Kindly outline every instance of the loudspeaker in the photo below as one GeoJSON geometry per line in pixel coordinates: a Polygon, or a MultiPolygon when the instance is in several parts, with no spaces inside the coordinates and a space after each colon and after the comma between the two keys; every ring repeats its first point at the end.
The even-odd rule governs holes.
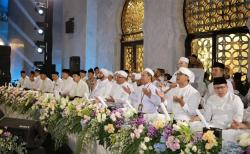
{"type": "Polygon", "coordinates": [[[0,86],[6,84],[4,83],[9,83],[11,80],[10,68],[11,64],[10,56],[11,54],[11,47],[9,46],[1,46],[0,44],[0,86]]]}
{"type": "Polygon", "coordinates": [[[80,57],[78,56],[74,56],[70,57],[70,70],[71,72],[75,72],[80,71],[80,57]]]}
{"type": "Polygon", "coordinates": [[[74,33],[74,18],[70,18],[67,22],[66,20],[65,27],[66,28],[65,31],[67,33],[74,33]]]}
{"type": "Polygon", "coordinates": [[[36,67],[36,68],[40,68],[38,69],[42,70],[44,69],[44,65],[43,61],[35,61],[34,64],[36,67]]]}
{"type": "Polygon", "coordinates": [[[38,121],[21,119],[11,118],[5,117],[0,120],[0,128],[3,129],[7,126],[7,130],[13,134],[20,137],[21,138],[27,143],[27,148],[32,149],[40,147],[43,143],[46,137],[41,125],[38,121]]]}

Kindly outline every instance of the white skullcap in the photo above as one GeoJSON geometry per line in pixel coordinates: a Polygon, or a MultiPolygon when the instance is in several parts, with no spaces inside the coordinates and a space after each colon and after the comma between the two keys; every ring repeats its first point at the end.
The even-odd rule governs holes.
{"type": "Polygon", "coordinates": [[[108,70],[108,74],[111,76],[113,76],[113,72],[109,71],[108,70]]]}
{"type": "Polygon", "coordinates": [[[179,61],[184,62],[188,64],[189,63],[189,59],[185,57],[180,57],[179,61]]]}
{"type": "Polygon", "coordinates": [[[150,74],[152,75],[150,76],[154,76],[154,73],[152,69],[148,68],[144,69],[144,71],[148,72],[150,74]]]}
{"type": "Polygon", "coordinates": [[[107,69],[101,68],[103,69],[99,69],[101,70],[99,71],[103,73],[105,77],[108,77],[109,75],[109,71],[107,69]]]}
{"type": "Polygon", "coordinates": [[[118,73],[116,74],[118,74],[124,77],[125,78],[129,77],[128,76],[128,75],[125,71],[121,70],[116,72],[118,73]]]}
{"type": "Polygon", "coordinates": [[[135,80],[140,80],[141,78],[141,73],[134,73],[135,77],[135,80]]]}
{"type": "Polygon", "coordinates": [[[189,82],[193,83],[195,78],[195,76],[191,70],[187,68],[181,67],[180,67],[178,71],[179,72],[180,72],[188,76],[189,80],[189,82]]]}

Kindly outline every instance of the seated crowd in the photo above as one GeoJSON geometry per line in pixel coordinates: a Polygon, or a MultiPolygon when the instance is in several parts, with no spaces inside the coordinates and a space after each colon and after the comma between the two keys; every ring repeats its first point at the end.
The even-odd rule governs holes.
{"type": "Polygon", "coordinates": [[[250,120],[247,115],[250,113],[250,92],[247,84],[241,81],[241,73],[235,73],[232,79],[227,75],[225,65],[216,61],[212,67],[212,82],[208,83],[207,74],[204,72],[202,64],[194,54],[189,59],[185,57],[181,57],[178,62],[178,70],[171,76],[164,71],[166,70],[158,68],[154,71],[148,67],[142,72],[129,72],[126,70],[120,70],[113,73],[107,69],[101,68],[89,69],[88,71],[82,70],[79,72],[71,72],[67,69],[62,69],[62,80],[59,76],[58,72],[51,73],[52,80],[49,78],[44,70],[39,70],[31,71],[28,78],[25,71],[21,71],[21,77],[18,84],[18,87],[31,90],[35,90],[47,93],[52,93],[56,96],[70,97],[71,98],[81,97],[98,102],[105,101],[108,106],[121,107],[126,107],[130,104],[140,112],[148,114],[162,113],[160,106],[162,102],[166,107],[168,112],[173,114],[175,120],[193,121],[197,121],[201,120],[197,113],[197,109],[200,109],[205,118],[212,126],[224,129],[229,128],[237,129],[242,128],[250,128],[250,120]],[[246,108],[244,112],[244,107],[246,108]]]}

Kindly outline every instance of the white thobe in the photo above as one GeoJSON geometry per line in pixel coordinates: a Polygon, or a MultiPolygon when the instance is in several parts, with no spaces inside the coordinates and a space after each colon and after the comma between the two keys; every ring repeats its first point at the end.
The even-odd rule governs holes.
{"type": "Polygon", "coordinates": [[[32,90],[36,90],[38,86],[37,85],[35,81],[36,80],[32,81],[29,79],[27,80],[25,80],[24,83],[23,88],[29,89],[32,90]]]}
{"type": "Polygon", "coordinates": [[[67,79],[63,79],[62,88],[61,89],[61,93],[62,95],[66,95],[69,94],[69,93],[72,89],[74,82],[72,77],[68,77],[67,79]]]}
{"type": "Polygon", "coordinates": [[[165,77],[161,76],[159,78],[153,81],[153,84],[157,87],[159,87],[160,83],[163,83],[164,82],[164,78],[165,77]]]}
{"type": "Polygon", "coordinates": [[[42,92],[46,92],[50,93],[53,92],[53,82],[48,78],[44,79],[46,80],[41,80],[40,86],[39,86],[38,90],[42,92]]]}
{"type": "Polygon", "coordinates": [[[29,78],[28,76],[25,76],[25,78],[20,77],[22,78],[20,78],[17,86],[20,87],[25,88],[23,86],[25,81],[30,79],[29,78]]]}
{"type": "Polygon", "coordinates": [[[107,79],[102,80],[104,81],[99,80],[98,79],[97,84],[94,89],[91,93],[90,98],[94,98],[98,96],[104,99],[107,98],[108,98],[109,95],[112,87],[112,82],[111,82],[107,79]]]}
{"type": "Polygon", "coordinates": [[[114,99],[114,101],[115,105],[120,107],[121,106],[126,107],[126,101],[130,100],[129,99],[129,95],[128,93],[124,91],[123,87],[129,87],[131,91],[134,91],[132,85],[127,82],[125,82],[122,84],[113,83],[112,86],[111,90],[109,95],[113,97],[114,99]]]}
{"type": "Polygon", "coordinates": [[[243,118],[243,114],[244,110],[243,104],[239,96],[236,95],[232,93],[228,92],[224,97],[220,97],[217,95],[216,94],[209,97],[205,106],[205,110],[204,115],[207,121],[209,121],[211,125],[218,128],[222,128],[222,129],[230,127],[230,125],[233,121],[234,120],[238,122],[242,122],[243,118]]]}
{"type": "Polygon", "coordinates": [[[41,82],[41,80],[40,75],[36,77],[35,78],[36,85],[35,89],[38,90],[40,86],[41,82]]]}
{"type": "Polygon", "coordinates": [[[184,120],[189,121],[193,115],[196,115],[196,108],[197,110],[201,100],[201,98],[200,93],[194,88],[189,84],[181,89],[179,86],[175,88],[170,90],[167,94],[167,110],[170,112],[174,114],[174,119],[179,120],[184,120]],[[173,97],[173,96],[182,97],[185,104],[183,107],[177,102],[174,102],[173,97]]]}
{"type": "Polygon", "coordinates": [[[60,78],[59,78],[55,81],[53,81],[53,91],[56,92],[61,92],[63,83],[63,80],[60,78]]]}
{"type": "Polygon", "coordinates": [[[138,103],[137,107],[140,104],[142,104],[142,112],[147,114],[156,113],[157,113],[158,106],[159,106],[161,101],[160,97],[156,94],[156,90],[158,90],[158,88],[154,85],[151,83],[149,83],[145,85],[140,86],[142,87],[137,90],[139,91],[133,92],[131,93],[129,97],[130,98],[132,102],[136,102],[138,103]],[[144,88],[149,89],[151,92],[151,97],[144,95],[143,90],[144,88]]]}
{"type": "Polygon", "coordinates": [[[78,82],[74,82],[71,90],[69,94],[71,97],[85,97],[85,98],[89,96],[89,90],[88,86],[86,82],[82,80],[81,80],[77,83],[78,82]]]}

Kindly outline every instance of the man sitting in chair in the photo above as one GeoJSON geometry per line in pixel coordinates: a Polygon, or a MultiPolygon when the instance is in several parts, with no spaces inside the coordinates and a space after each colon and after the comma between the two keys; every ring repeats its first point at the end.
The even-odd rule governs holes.
{"type": "MultiPolygon", "coordinates": [[[[243,119],[243,110],[244,112],[243,104],[239,96],[229,92],[227,82],[225,78],[223,77],[217,77],[219,78],[214,78],[213,85],[215,94],[209,97],[205,106],[205,110],[204,114],[206,119],[211,125],[215,127],[224,129],[227,128],[237,128],[232,125],[236,122],[241,123],[243,119]]],[[[193,120],[199,120],[199,118],[194,116],[193,120]]]]}

